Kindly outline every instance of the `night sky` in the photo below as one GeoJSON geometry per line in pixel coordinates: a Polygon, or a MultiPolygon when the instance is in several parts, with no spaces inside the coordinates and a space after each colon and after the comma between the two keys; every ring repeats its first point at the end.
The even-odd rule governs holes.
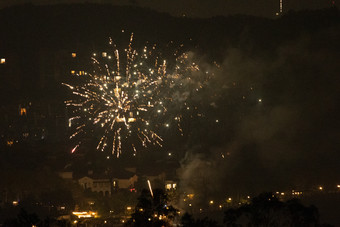
{"type": "MultiPolygon", "coordinates": [[[[216,0],[136,0],[116,0],[112,1],[108,0],[88,0],[86,1],[80,0],[58,1],[48,0],[4,0],[0,2],[0,7],[4,7],[18,4],[29,3],[40,4],[63,3],[82,3],[86,2],[93,3],[106,3],[118,5],[129,5],[150,8],[162,12],[166,12],[176,16],[181,16],[185,15],[191,17],[209,17],[221,15],[240,14],[244,14],[268,17],[273,17],[279,10],[279,0],[216,0]]],[[[283,0],[283,11],[286,12],[290,10],[295,10],[318,9],[329,7],[334,4],[338,4],[336,0],[283,0]]]]}

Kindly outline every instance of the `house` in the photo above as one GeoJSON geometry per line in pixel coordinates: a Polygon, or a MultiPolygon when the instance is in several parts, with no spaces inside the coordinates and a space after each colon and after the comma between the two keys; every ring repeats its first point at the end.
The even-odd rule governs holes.
{"type": "Polygon", "coordinates": [[[117,170],[113,171],[110,173],[110,177],[107,176],[107,172],[105,175],[100,175],[94,174],[92,170],[88,170],[87,176],[82,177],[78,179],[78,183],[86,190],[86,189],[91,191],[100,193],[105,196],[110,196],[112,192],[112,191],[122,189],[133,189],[138,179],[137,175],[134,173],[129,171],[123,170],[117,170]]]}
{"type": "Polygon", "coordinates": [[[117,187],[117,188],[122,189],[129,189],[134,187],[135,181],[136,183],[138,179],[137,175],[133,175],[132,177],[126,178],[114,178],[113,181],[114,187],[116,183],[117,187]]]}
{"type": "Polygon", "coordinates": [[[124,170],[119,170],[121,171],[114,171],[113,174],[113,187],[116,189],[130,189],[134,188],[134,186],[138,179],[138,177],[136,174],[136,173],[124,170]]]}
{"type": "Polygon", "coordinates": [[[103,177],[96,177],[92,176],[90,177],[87,176],[80,178],[78,181],[81,186],[85,189],[88,189],[92,191],[92,192],[96,192],[100,193],[105,196],[110,196],[111,194],[111,183],[110,179],[103,177]]]}

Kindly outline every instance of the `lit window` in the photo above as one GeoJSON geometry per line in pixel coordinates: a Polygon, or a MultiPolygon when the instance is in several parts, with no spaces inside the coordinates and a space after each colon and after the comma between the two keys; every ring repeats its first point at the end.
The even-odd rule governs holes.
{"type": "Polygon", "coordinates": [[[107,57],[107,52],[102,52],[102,57],[107,57]]]}
{"type": "Polygon", "coordinates": [[[71,74],[74,75],[75,74],[75,70],[71,70],[71,74]]]}
{"type": "Polygon", "coordinates": [[[5,64],[6,63],[6,59],[5,58],[1,58],[0,60],[0,64],[5,64]]]}
{"type": "Polygon", "coordinates": [[[20,115],[22,116],[27,114],[26,108],[21,108],[20,111],[20,115]]]}
{"type": "Polygon", "coordinates": [[[170,190],[172,185],[170,184],[166,184],[166,189],[169,190],[170,190]]]}
{"type": "Polygon", "coordinates": [[[72,56],[72,58],[76,58],[77,54],[75,52],[71,54],[72,56]]]}
{"type": "Polygon", "coordinates": [[[172,183],[172,187],[175,189],[177,185],[176,184],[175,182],[173,185],[172,183]]]}

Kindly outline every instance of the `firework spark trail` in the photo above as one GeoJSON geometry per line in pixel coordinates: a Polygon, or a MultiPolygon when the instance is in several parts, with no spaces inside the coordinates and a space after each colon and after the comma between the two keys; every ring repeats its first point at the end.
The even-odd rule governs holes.
{"type": "Polygon", "coordinates": [[[153,192],[151,185],[151,184],[150,180],[147,180],[148,185],[151,196],[154,197],[153,192]]]}
{"type": "MultiPolygon", "coordinates": [[[[114,57],[111,61],[111,55],[105,59],[110,63],[102,65],[95,55],[91,58],[96,69],[92,73],[88,73],[82,78],[82,85],[77,86],[62,83],[68,87],[76,98],[73,100],[65,101],[65,105],[76,109],[72,112],[76,115],[69,118],[69,127],[75,128],[75,132],[70,136],[70,139],[76,139],[85,134],[101,135],[97,145],[97,150],[105,151],[106,147],[111,147],[111,153],[119,157],[122,151],[122,146],[124,141],[132,140],[138,138],[142,147],[147,147],[147,143],[162,146],[163,139],[155,130],[165,126],[169,128],[169,123],[164,123],[165,116],[168,112],[169,105],[176,106],[179,102],[186,107],[187,103],[182,100],[187,99],[191,91],[202,87],[203,81],[197,81],[192,79],[192,74],[199,71],[198,65],[188,59],[188,54],[184,53],[180,55],[176,58],[176,65],[172,73],[167,73],[169,71],[167,61],[159,58],[161,54],[154,51],[156,48],[155,44],[150,51],[146,45],[142,50],[141,54],[132,48],[133,34],[132,34],[126,51],[126,61],[121,65],[120,54],[110,37],[109,43],[113,50],[114,57]],[[188,85],[195,87],[187,91],[188,85]],[[86,129],[88,126],[92,131],[86,129]],[[124,69],[123,74],[120,69],[124,69]]],[[[181,116],[178,112],[173,119],[174,119],[182,135],[183,131],[180,126],[181,122],[181,116]]],[[[136,153],[136,147],[135,142],[131,143],[131,149],[136,153]]],[[[72,151],[72,154],[80,145],[80,141],[72,151]]]]}

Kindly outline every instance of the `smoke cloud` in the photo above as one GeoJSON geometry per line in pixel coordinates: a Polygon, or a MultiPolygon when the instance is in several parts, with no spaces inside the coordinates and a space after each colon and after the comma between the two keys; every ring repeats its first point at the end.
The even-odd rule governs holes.
{"type": "Polygon", "coordinates": [[[187,193],[193,193],[199,197],[201,203],[222,195],[226,196],[239,194],[259,193],[263,191],[279,191],[291,189],[307,190],[318,185],[335,185],[340,171],[338,163],[339,157],[338,146],[339,130],[338,110],[339,102],[338,90],[339,86],[338,65],[335,59],[339,59],[339,55],[327,40],[334,36],[338,36],[337,32],[327,30],[311,35],[304,35],[290,42],[279,45],[274,50],[250,54],[241,49],[231,48],[227,50],[226,55],[219,68],[214,70],[214,76],[209,82],[201,96],[208,124],[202,126],[201,136],[202,140],[196,144],[196,148],[188,151],[182,161],[179,173],[181,189],[187,193]]]}

